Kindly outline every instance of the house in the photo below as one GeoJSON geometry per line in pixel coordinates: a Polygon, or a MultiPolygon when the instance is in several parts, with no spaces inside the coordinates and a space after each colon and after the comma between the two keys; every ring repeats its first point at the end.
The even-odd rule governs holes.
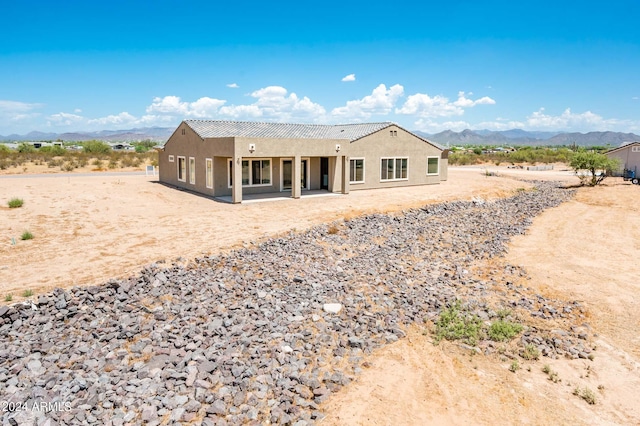
{"type": "Polygon", "coordinates": [[[270,123],[202,120],[184,120],[159,151],[159,180],[166,184],[215,197],[231,195],[232,202],[240,203],[244,194],[290,192],[293,198],[299,198],[304,190],[324,190],[346,194],[351,190],[433,184],[437,184],[447,179],[447,150],[390,122],[334,125],[270,123]]]}
{"type": "Polygon", "coordinates": [[[624,169],[632,170],[640,174],[640,141],[636,141],[634,142],[624,142],[617,148],[612,149],[606,152],[606,155],[611,158],[619,158],[621,171],[624,169]]]}

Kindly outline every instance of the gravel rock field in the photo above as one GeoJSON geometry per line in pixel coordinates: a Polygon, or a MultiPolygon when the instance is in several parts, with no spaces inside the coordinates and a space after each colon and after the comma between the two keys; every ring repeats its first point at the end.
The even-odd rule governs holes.
{"type": "MultiPolygon", "coordinates": [[[[497,317],[497,308],[510,308],[526,328],[512,343],[514,357],[527,345],[534,345],[544,357],[589,358],[589,326],[573,326],[583,322],[582,306],[575,302],[553,300],[529,292],[519,283],[527,278],[522,268],[498,262],[512,236],[524,233],[536,215],[571,198],[575,192],[547,182],[537,182],[535,189],[520,191],[512,197],[489,202],[481,199],[435,204],[391,215],[376,214],[328,224],[260,242],[245,244],[245,248],[183,264],[158,261],[136,276],[90,287],[76,287],[38,296],[31,302],[0,307],[0,414],[1,425],[124,424],[278,424],[309,425],[324,418],[319,406],[332,394],[355,379],[367,364],[365,357],[379,347],[403,338],[408,325],[429,326],[443,309],[458,301],[487,322],[497,317]]],[[[482,341],[473,350],[490,354],[499,350],[496,342],[482,341]]]]}

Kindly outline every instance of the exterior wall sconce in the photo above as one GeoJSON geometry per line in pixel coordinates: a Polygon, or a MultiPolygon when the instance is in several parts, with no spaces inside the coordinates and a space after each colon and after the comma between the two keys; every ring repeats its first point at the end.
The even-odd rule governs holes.
{"type": "Polygon", "coordinates": [[[336,144],[335,150],[337,151],[335,152],[339,152],[341,150],[341,146],[340,144],[336,144]]]}
{"type": "Polygon", "coordinates": [[[255,144],[249,144],[249,152],[252,153],[256,150],[255,144]]]}

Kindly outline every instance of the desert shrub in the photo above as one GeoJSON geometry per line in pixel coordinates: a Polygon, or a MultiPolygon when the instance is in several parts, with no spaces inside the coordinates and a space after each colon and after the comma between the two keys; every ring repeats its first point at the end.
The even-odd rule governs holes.
{"type": "Polygon", "coordinates": [[[511,339],[521,332],[523,328],[520,324],[513,323],[506,321],[502,320],[498,320],[490,325],[488,332],[488,336],[491,340],[498,341],[506,341],[511,339]]]}
{"type": "Polygon", "coordinates": [[[30,240],[34,238],[33,234],[29,231],[24,231],[21,236],[21,240],[30,240]]]}
{"type": "Polygon", "coordinates": [[[24,203],[23,199],[19,198],[13,198],[8,201],[8,207],[11,208],[17,208],[22,207],[24,203]]]}
{"type": "Polygon", "coordinates": [[[584,388],[576,387],[573,392],[574,395],[578,396],[587,402],[588,404],[593,405],[596,403],[596,395],[592,390],[587,387],[584,388]]]}
{"type": "Polygon", "coordinates": [[[519,370],[520,368],[519,362],[516,360],[514,360],[511,364],[509,368],[510,371],[515,373],[515,372],[519,370]]]}
{"type": "Polygon", "coordinates": [[[10,164],[10,162],[8,159],[2,158],[4,159],[0,159],[0,170],[4,170],[8,168],[10,164]]]}
{"type": "Polygon", "coordinates": [[[23,142],[18,145],[17,151],[20,153],[32,153],[36,152],[36,148],[31,144],[23,142]]]}
{"type": "Polygon", "coordinates": [[[78,167],[82,168],[87,166],[89,161],[89,156],[85,153],[78,153],[75,157],[75,161],[78,167]]]}
{"type": "Polygon", "coordinates": [[[610,158],[606,155],[591,151],[587,151],[581,150],[573,155],[570,162],[570,167],[573,168],[583,185],[595,186],[599,184],[609,175],[620,168],[620,163],[618,159],[614,158],[610,158]]]}
{"type": "Polygon", "coordinates": [[[22,294],[23,297],[31,297],[33,295],[33,291],[29,289],[25,290],[22,294]]]}
{"type": "Polygon", "coordinates": [[[118,167],[118,160],[114,158],[112,158],[109,160],[108,167],[110,169],[114,169],[118,167]]]}
{"type": "Polygon", "coordinates": [[[529,343],[525,347],[522,353],[522,357],[527,360],[538,360],[540,356],[540,352],[538,348],[533,344],[529,343]]]}
{"type": "Polygon", "coordinates": [[[4,300],[6,301],[4,302],[11,302],[13,299],[13,295],[11,293],[6,295],[4,300]]]}
{"type": "Polygon", "coordinates": [[[111,152],[111,147],[106,143],[101,141],[94,140],[90,141],[82,142],[83,152],[87,153],[100,154],[105,154],[111,152]]]}
{"type": "Polygon", "coordinates": [[[131,144],[135,147],[135,151],[138,153],[144,153],[152,149],[156,144],[155,142],[148,140],[144,140],[146,141],[135,142],[131,144]]]}
{"type": "Polygon", "coordinates": [[[462,340],[474,346],[478,342],[482,328],[482,320],[476,315],[466,312],[462,310],[460,302],[456,301],[454,305],[442,311],[436,323],[436,342],[443,339],[452,340],[462,340]]]}
{"type": "Polygon", "coordinates": [[[47,154],[51,156],[62,156],[66,154],[66,149],[58,145],[54,145],[52,146],[44,146],[39,149],[39,152],[43,154],[47,154]]]}
{"type": "Polygon", "coordinates": [[[63,160],[61,159],[52,158],[47,162],[47,166],[50,168],[53,168],[62,166],[63,162],[63,160]]]}
{"type": "Polygon", "coordinates": [[[0,152],[3,153],[9,153],[11,151],[10,148],[3,143],[0,143],[0,152]]]}
{"type": "Polygon", "coordinates": [[[135,159],[137,159],[138,158],[131,156],[133,155],[126,155],[122,157],[120,161],[121,167],[132,167],[135,159]]]}
{"type": "Polygon", "coordinates": [[[62,171],[66,171],[69,172],[73,171],[77,167],[76,163],[72,160],[73,161],[65,161],[60,167],[62,171]]]}

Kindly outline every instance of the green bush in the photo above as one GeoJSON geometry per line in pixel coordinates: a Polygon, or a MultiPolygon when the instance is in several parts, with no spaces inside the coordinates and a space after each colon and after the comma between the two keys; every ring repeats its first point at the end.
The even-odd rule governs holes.
{"type": "Polygon", "coordinates": [[[87,141],[81,144],[85,153],[100,154],[105,154],[111,152],[111,147],[107,143],[100,141],[93,140],[91,141],[87,141]]]}
{"type": "Polygon", "coordinates": [[[519,324],[509,322],[507,321],[499,320],[493,323],[492,323],[488,330],[488,336],[491,340],[503,342],[504,341],[510,340],[522,331],[523,327],[519,324]]]}
{"type": "Polygon", "coordinates": [[[612,171],[616,171],[621,167],[618,159],[608,157],[607,155],[598,153],[594,151],[586,151],[582,150],[574,154],[569,164],[574,170],[583,185],[595,186],[601,183],[607,175],[610,175],[612,171]]]}
{"type": "Polygon", "coordinates": [[[52,146],[44,146],[39,149],[39,153],[49,154],[52,156],[62,156],[66,154],[66,150],[62,147],[58,145],[54,145],[52,146]]]}
{"type": "Polygon", "coordinates": [[[442,311],[436,323],[436,342],[443,339],[452,340],[462,340],[469,344],[474,345],[478,342],[482,328],[482,320],[476,315],[471,314],[462,310],[460,302],[456,301],[454,305],[442,311]]]}
{"type": "Polygon", "coordinates": [[[24,203],[23,199],[19,198],[12,198],[12,199],[8,201],[8,207],[11,208],[17,208],[22,207],[24,203]]]}
{"type": "Polygon", "coordinates": [[[23,297],[31,297],[33,295],[33,291],[29,289],[25,290],[22,294],[23,297]]]}
{"type": "Polygon", "coordinates": [[[21,236],[21,240],[30,240],[34,238],[33,234],[29,231],[24,231],[21,236]]]}
{"type": "Polygon", "coordinates": [[[32,153],[36,152],[36,148],[31,144],[23,142],[18,145],[17,151],[20,153],[32,153]]]}

